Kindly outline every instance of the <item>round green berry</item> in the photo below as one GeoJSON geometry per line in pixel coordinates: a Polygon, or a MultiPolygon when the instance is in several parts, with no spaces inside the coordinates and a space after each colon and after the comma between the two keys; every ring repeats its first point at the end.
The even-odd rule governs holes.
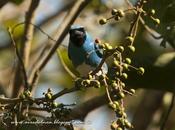
{"type": "Polygon", "coordinates": [[[134,39],[133,37],[129,36],[127,36],[126,39],[127,44],[130,45],[133,43],[134,39]]]}
{"type": "Polygon", "coordinates": [[[125,87],[125,83],[122,82],[121,85],[123,87],[125,87]]]}
{"type": "Polygon", "coordinates": [[[157,18],[155,19],[154,20],[157,25],[159,25],[160,24],[160,20],[157,18]]]}
{"type": "Polygon", "coordinates": [[[31,97],[31,92],[28,90],[27,89],[24,93],[25,96],[27,97],[31,97]]]}
{"type": "Polygon", "coordinates": [[[139,67],[138,69],[138,73],[142,75],[143,75],[145,71],[143,67],[139,67]]]}
{"type": "Polygon", "coordinates": [[[124,47],[122,46],[118,46],[117,49],[119,52],[123,52],[124,51],[124,47]]]}
{"type": "Polygon", "coordinates": [[[126,58],[125,61],[127,64],[131,64],[131,59],[130,58],[126,58]]]}
{"type": "Polygon", "coordinates": [[[120,98],[124,98],[125,96],[126,95],[122,92],[119,92],[118,95],[120,98]]]}
{"type": "Polygon", "coordinates": [[[128,64],[124,63],[123,66],[124,69],[128,70],[128,64]]]}
{"type": "Polygon", "coordinates": [[[102,25],[106,24],[107,23],[107,19],[103,18],[99,20],[99,24],[102,25]]]}
{"type": "Polygon", "coordinates": [[[119,66],[119,61],[118,60],[114,60],[113,62],[115,66],[119,66]]]}
{"type": "Polygon", "coordinates": [[[119,109],[120,107],[120,105],[118,101],[114,101],[114,103],[116,107],[116,109],[119,109]]]}
{"type": "Polygon", "coordinates": [[[124,130],[120,127],[119,127],[115,130],[124,130]]]}
{"type": "Polygon", "coordinates": [[[87,79],[85,80],[83,80],[83,85],[88,86],[86,85],[90,85],[91,80],[87,79]]]}
{"type": "Polygon", "coordinates": [[[110,108],[115,109],[116,109],[116,105],[112,102],[111,102],[108,104],[110,108]]]}
{"type": "Polygon", "coordinates": [[[97,80],[91,80],[90,83],[93,87],[98,88],[100,88],[100,82],[97,80]]]}
{"type": "Polygon", "coordinates": [[[123,126],[125,125],[124,120],[123,118],[118,118],[117,123],[118,125],[123,126]]]}
{"type": "Polygon", "coordinates": [[[106,48],[108,50],[112,50],[114,48],[110,45],[107,45],[106,48]]]}
{"type": "Polygon", "coordinates": [[[123,10],[119,9],[118,12],[119,17],[124,17],[125,14],[123,10]]]}
{"type": "Polygon", "coordinates": [[[57,108],[58,107],[58,103],[54,102],[52,104],[53,108],[57,108]]]}
{"type": "Polygon", "coordinates": [[[128,48],[131,52],[135,52],[135,47],[131,45],[129,45],[128,48]]]}
{"type": "Polygon", "coordinates": [[[116,15],[118,12],[118,10],[116,9],[112,9],[111,13],[112,15],[116,15]]]}
{"type": "Polygon", "coordinates": [[[118,87],[117,83],[115,82],[113,82],[111,86],[114,88],[118,87]]]}
{"type": "Polygon", "coordinates": [[[93,77],[91,74],[88,74],[88,77],[90,80],[94,78],[93,77]]]}
{"type": "Polygon", "coordinates": [[[133,94],[135,94],[135,89],[130,89],[129,91],[133,94]]]}
{"type": "Polygon", "coordinates": [[[150,12],[149,12],[151,16],[155,14],[155,10],[153,9],[152,8],[150,12]]]}
{"type": "Polygon", "coordinates": [[[131,123],[127,120],[125,119],[124,121],[126,128],[129,128],[127,129],[131,128],[132,128],[132,127],[131,123]]]}
{"type": "Polygon", "coordinates": [[[125,73],[122,73],[121,77],[124,79],[127,79],[128,77],[129,76],[125,73]]]}
{"type": "Polygon", "coordinates": [[[46,93],[45,96],[46,99],[51,100],[52,98],[52,94],[50,93],[46,93]]]}
{"type": "Polygon", "coordinates": [[[111,125],[111,130],[116,130],[117,126],[118,126],[114,120],[111,125]]]}
{"type": "Polygon", "coordinates": [[[21,93],[20,95],[20,99],[25,99],[26,97],[24,93],[21,93]]]}

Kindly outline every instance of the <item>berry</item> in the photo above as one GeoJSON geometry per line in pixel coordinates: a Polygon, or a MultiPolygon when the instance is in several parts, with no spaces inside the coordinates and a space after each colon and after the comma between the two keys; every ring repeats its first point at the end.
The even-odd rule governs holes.
{"type": "Polygon", "coordinates": [[[52,98],[52,94],[50,93],[46,93],[45,96],[46,99],[51,100],[52,98]]]}
{"type": "Polygon", "coordinates": [[[21,99],[25,99],[26,97],[24,93],[21,93],[20,96],[21,99]]]}
{"type": "Polygon", "coordinates": [[[131,123],[127,120],[125,119],[124,121],[126,128],[129,128],[127,129],[131,128],[132,128],[132,127],[131,123]]]}
{"type": "Polygon", "coordinates": [[[135,52],[135,47],[131,45],[128,46],[128,47],[131,52],[135,52]]]}
{"type": "Polygon", "coordinates": [[[130,89],[129,91],[133,94],[135,94],[135,89],[130,89]]]}
{"type": "Polygon", "coordinates": [[[107,45],[106,48],[108,50],[112,50],[113,49],[111,45],[107,45]]]}
{"type": "Polygon", "coordinates": [[[124,79],[127,79],[128,77],[129,76],[125,73],[122,73],[121,77],[124,79]]]}
{"type": "Polygon", "coordinates": [[[112,9],[111,13],[112,15],[116,15],[118,12],[118,10],[116,9],[112,9]]]}
{"type": "Polygon", "coordinates": [[[115,130],[124,130],[120,127],[119,127],[115,130]]]}
{"type": "Polygon", "coordinates": [[[90,85],[91,80],[85,79],[87,80],[83,80],[83,85],[86,86],[90,85]]]}
{"type": "Polygon", "coordinates": [[[157,18],[155,19],[154,20],[157,25],[159,25],[160,24],[160,20],[157,18]]]}
{"type": "Polygon", "coordinates": [[[114,62],[113,62],[115,66],[117,66],[118,68],[119,64],[119,61],[118,60],[114,60],[114,62]]]}
{"type": "Polygon", "coordinates": [[[138,70],[138,74],[139,74],[143,75],[145,71],[143,67],[139,67],[138,70]]]}
{"type": "Polygon", "coordinates": [[[126,58],[125,61],[127,64],[131,64],[131,59],[130,58],[126,58]]]}
{"type": "Polygon", "coordinates": [[[122,92],[119,92],[118,95],[120,98],[124,98],[125,96],[126,95],[122,92]]]}
{"type": "Polygon", "coordinates": [[[126,39],[128,45],[131,45],[133,43],[134,39],[133,37],[129,36],[127,36],[126,39]]]}
{"type": "Polygon", "coordinates": [[[31,97],[31,92],[28,90],[27,89],[24,93],[25,96],[27,97],[31,97]]]}
{"type": "Polygon", "coordinates": [[[124,51],[124,47],[122,46],[118,46],[117,49],[119,52],[123,52],[124,51]]]}
{"type": "Polygon", "coordinates": [[[119,21],[121,17],[117,16],[116,15],[114,19],[117,21],[119,21]]]}
{"type": "Polygon", "coordinates": [[[99,24],[102,25],[106,24],[107,23],[107,19],[103,18],[99,20],[99,24]]]}
{"type": "Polygon", "coordinates": [[[128,70],[128,64],[124,63],[123,66],[124,69],[128,70]]]}
{"type": "Polygon", "coordinates": [[[124,11],[119,9],[118,12],[119,17],[124,17],[125,14],[124,11]]]}
{"type": "Polygon", "coordinates": [[[150,12],[149,12],[151,16],[155,14],[155,10],[153,9],[152,8],[150,12]]]}
{"type": "Polygon", "coordinates": [[[93,87],[98,88],[100,88],[100,82],[97,80],[91,80],[90,83],[93,87]]]}
{"type": "Polygon", "coordinates": [[[118,118],[117,123],[118,125],[123,126],[124,126],[124,119],[122,118],[118,118]]]}
{"type": "Polygon", "coordinates": [[[117,88],[118,86],[116,82],[113,82],[111,86],[114,88],[117,88]]]}
{"type": "Polygon", "coordinates": [[[58,103],[54,102],[52,104],[53,108],[57,108],[58,107],[58,103]]]}
{"type": "Polygon", "coordinates": [[[114,120],[111,125],[111,130],[116,130],[116,129],[118,126],[114,120]]]}
{"type": "Polygon", "coordinates": [[[112,102],[111,102],[108,104],[110,108],[115,109],[116,109],[116,105],[112,102]]]}
{"type": "Polygon", "coordinates": [[[114,101],[114,103],[116,107],[116,109],[119,109],[120,107],[120,105],[118,101],[114,101]]]}

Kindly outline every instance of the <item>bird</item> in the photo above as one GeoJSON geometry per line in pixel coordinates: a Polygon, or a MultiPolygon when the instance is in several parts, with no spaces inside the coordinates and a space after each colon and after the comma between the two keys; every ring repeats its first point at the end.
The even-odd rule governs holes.
{"type": "MultiPolygon", "coordinates": [[[[86,76],[96,68],[101,62],[103,56],[103,52],[102,49],[100,49],[98,44],[96,43],[95,42],[90,34],[86,31],[84,26],[78,25],[72,25],[69,30],[69,37],[68,52],[68,56],[76,70],[78,71],[81,76],[86,76]]],[[[105,62],[102,66],[100,71],[95,74],[98,76],[102,74],[106,74],[108,72],[108,68],[106,63],[105,62]]]]}

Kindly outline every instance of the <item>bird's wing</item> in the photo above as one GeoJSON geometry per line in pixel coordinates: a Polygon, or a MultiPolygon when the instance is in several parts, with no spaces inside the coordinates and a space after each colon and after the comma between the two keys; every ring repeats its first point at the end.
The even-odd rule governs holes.
{"type": "Polygon", "coordinates": [[[102,58],[103,54],[103,50],[101,49],[100,48],[98,44],[96,43],[94,43],[94,46],[96,54],[101,58],[102,58]]]}
{"type": "Polygon", "coordinates": [[[68,56],[71,61],[71,59],[70,53],[71,49],[70,43],[69,41],[68,50],[68,56]]]}

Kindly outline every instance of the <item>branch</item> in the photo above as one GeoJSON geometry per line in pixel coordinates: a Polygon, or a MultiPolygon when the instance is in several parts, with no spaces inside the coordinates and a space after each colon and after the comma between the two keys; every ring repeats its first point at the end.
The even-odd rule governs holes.
{"type": "Polygon", "coordinates": [[[108,102],[108,98],[107,95],[100,95],[102,96],[95,97],[79,105],[72,110],[70,117],[72,119],[77,119],[84,120],[84,119],[89,112],[101,106],[106,104],[108,102]]]}
{"type": "Polygon", "coordinates": [[[26,72],[24,63],[21,57],[16,44],[14,40],[13,35],[10,29],[10,27],[8,31],[10,36],[10,37],[12,41],[12,43],[15,49],[16,54],[19,60],[19,64],[22,69],[24,80],[25,82],[25,86],[27,90],[28,88],[28,84],[27,73],[26,72]]]}
{"type": "Polygon", "coordinates": [[[8,0],[1,0],[0,3],[0,8],[1,8],[10,1],[8,0]]]}
{"type": "Polygon", "coordinates": [[[145,92],[143,97],[138,106],[136,110],[136,114],[135,112],[132,123],[134,127],[134,130],[147,130],[147,128],[152,121],[154,115],[157,110],[158,109],[160,108],[164,94],[164,92],[156,91],[151,91],[149,90],[145,92]]]}
{"type": "Polygon", "coordinates": [[[78,0],[72,8],[64,19],[59,29],[57,42],[55,43],[49,51],[48,54],[43,57],[42,62],[39,62],[37,66],[33,70],[29,78],[29,80],[31,84],[32,87],[38,79],[39,77],[39,73],[45,66],[51,58],[56,51],[59,46],[60,45],[62,41],[65,37],[68,32],[70,27],[83,9],[87,6],[90,1],[91,3],[91,0],[78,0]]]}
{"type": "Polygon", "coordinates": [[[171,102],[166,115],[160,128],[160,130],[164,130],[165,128],[166,123],[171,112],[173,108],[174,104],[175,97],[175,93],[173,93],[172,97],[171,102]]]}
{"type": "Polygon", "coordinates": [[[60,15],[65,11],[71,8],[74,4],[76,0],[70,0],[65,2],[68,2],[66,3],[65,3],[63,7],[60,8],[56,11],[54,11],[56,12],[47,17],[42,21],[40,21],[42,22],[38,24],[39,27],[44,25],[48,23],[60,15]]]}
{"type": "MultiPolygon", "coordinates": [[[[29,59],[30,51],[31,47],[31,43],[33,38],[34,27],[29,23],[33,23],[35,18],[35,13],[40,1],[41,0],[32,0],[28,11],[26,14],[25,25],[24,30],[24,34],[21,44],[22,42],[21,52],[21,56],[23,60],[24,64],[24,67],[27,68],[29,59]]],[[[22,77],[20,77],[20,69],[18,64],[17,69],[15,75],[14,86],[13,90],[12,97],[16,97],[18,94],[21,88],[22,81],[22,77]]]]}
{"type": "MultiPolygon", "coordinates": [[[[57,93],[52,96],[52,100],[58,99],[57,98],[69,93],[77,91],[81,90],[80,89],[76,87],[73,87],[69,89],[66,88],[61,91],[57,93]]],[[[18,98],[4,98],[0,97],[0,103],[3,104],[13,104],[18,103],[22,101],[22,99],[18,98]]],[[[33,103],[42,102],[40,101],[44,102],[48,100],[44,97],[40,97],[42,98],[35,98],[33,99],[33,103]]],[[[28,102],[28,100],[25,101],[28,102]]]]}
{"type": "Polygon", "coordinates": [[[30,51],[31,47],[31,43],[33,38],[34,26],[30,24],[33,23],[34,23],[36,10],[39,4],[40,0],[32,0],[29,8],[28,12],[26,12],[25,24],[24,31],[24,35],[22,41],[22,55],[25,66],[26,68],[28,64],[30,51]]]}

